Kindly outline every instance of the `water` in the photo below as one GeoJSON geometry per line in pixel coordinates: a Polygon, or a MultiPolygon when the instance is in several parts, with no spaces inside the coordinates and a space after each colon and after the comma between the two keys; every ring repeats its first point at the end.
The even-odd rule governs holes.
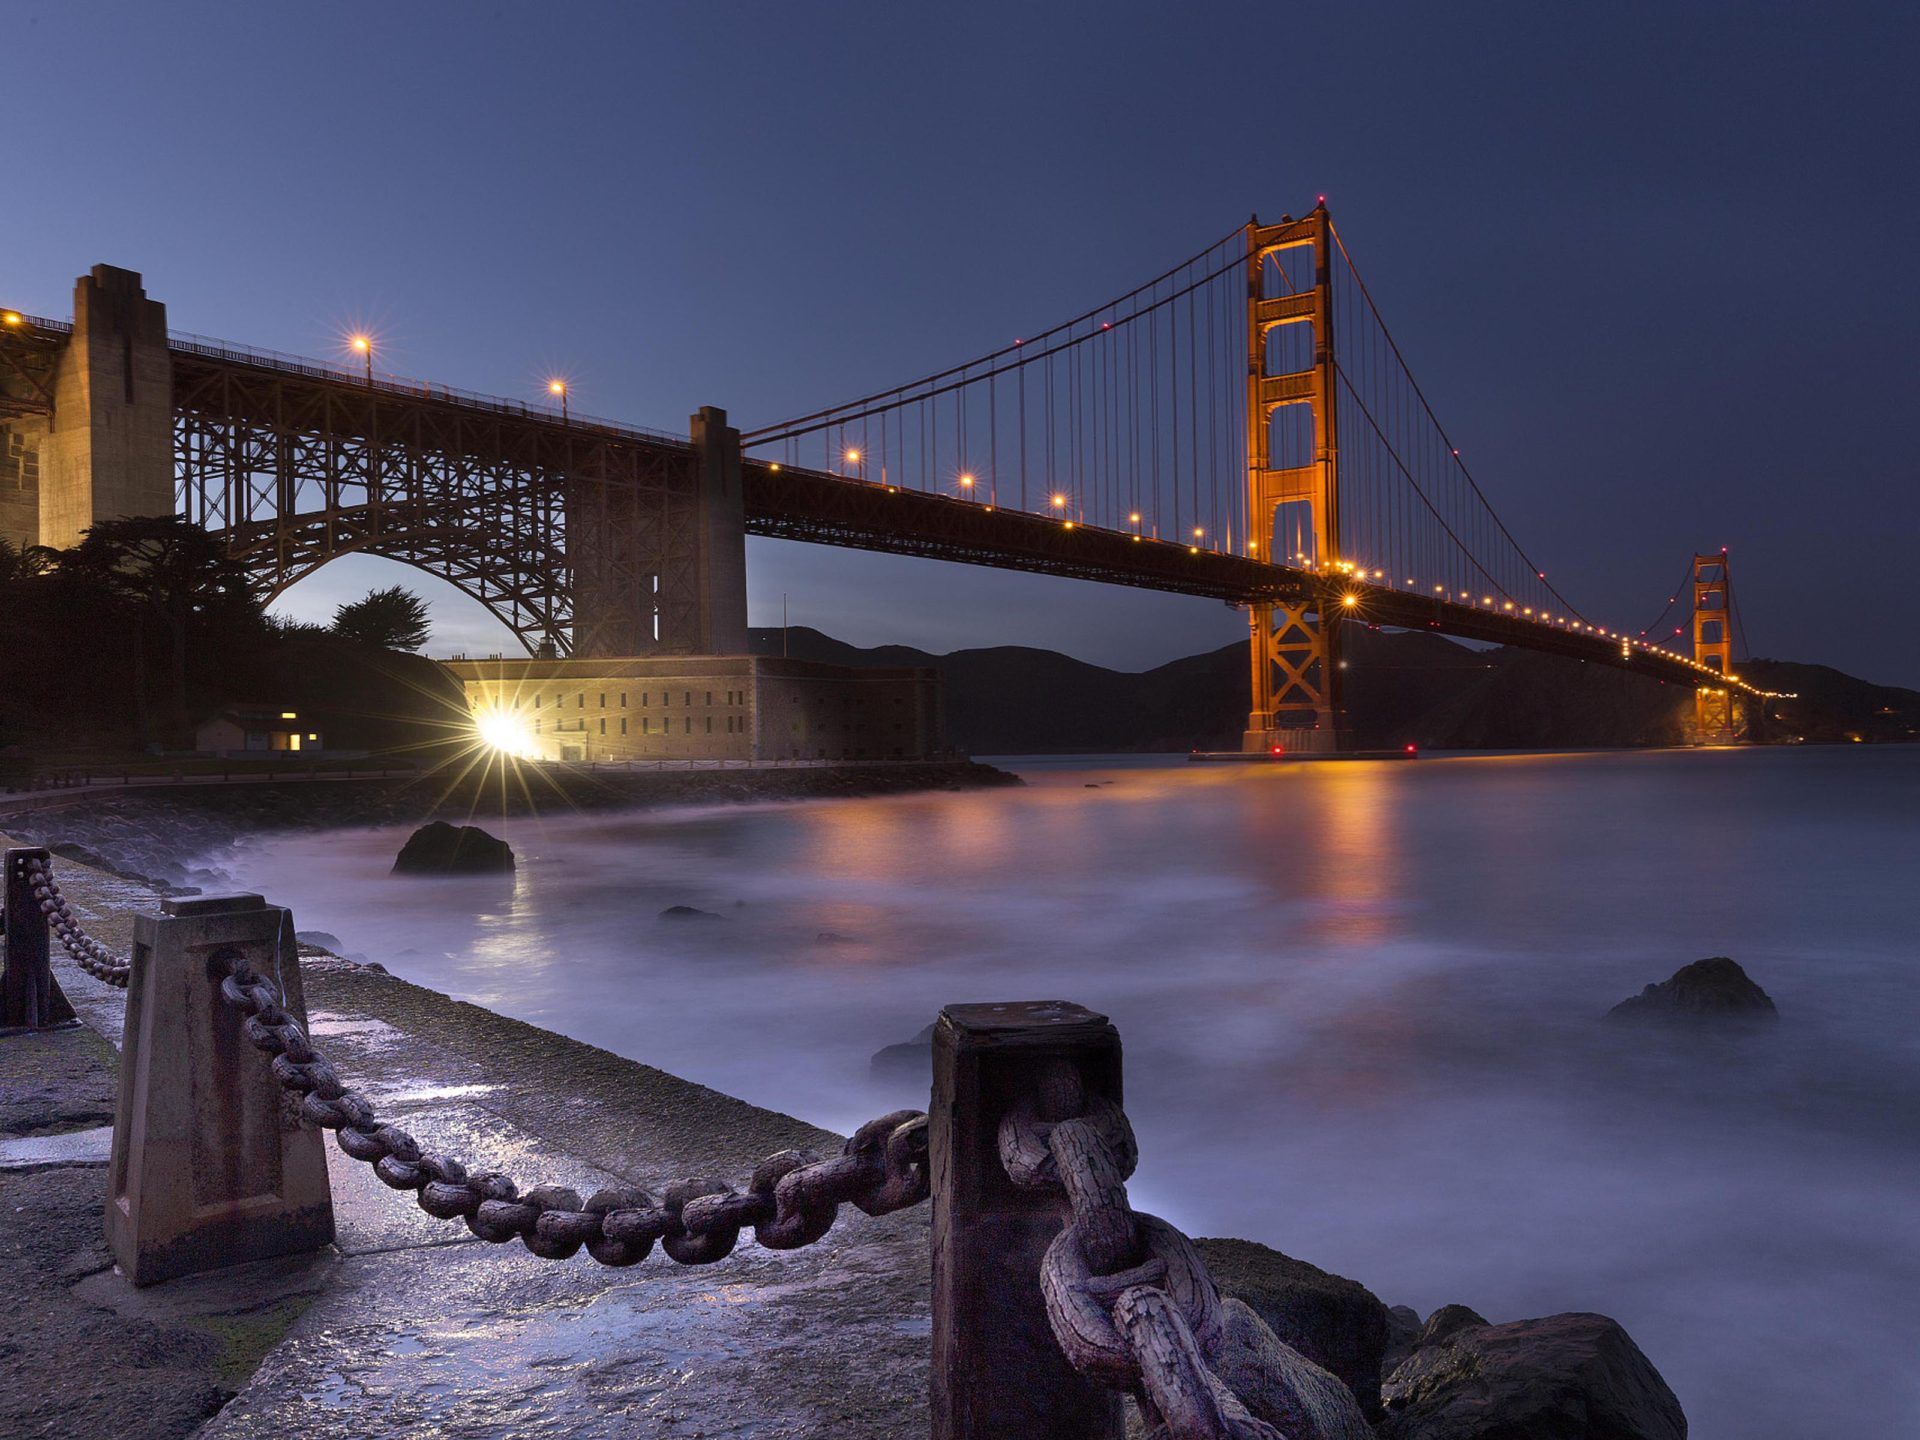
{"type": "Polygon", "coordinates": [[[1920,1434],[1920,1384],[1910,1360],[1920,1324],[1920,749],[1472,757],[1279,768],[1126,761],[1016,761],[1027,789],[506,822],[521,865],[513,879],[390,880],[400,829],[280,837],[233,862],[238,878],[407,977],[839,1130],[925,1093],[868,1077],[870,1052],[914,1035],[946,1001],[1072,998],[1113,1016],[1127,1045],[1128,1099],[1144,1152],[1133,1199],[1196,1234],[1247,1235],[1366,1282],[1391,1304],[1467,1303],[1496,1321],[1581,1308],[1620,1318],[1679,1393],[1700,1440],[1920,1434]],[[1775,996],[1785,1018],[1770,1034],[1684,1042],[1600,1025],[1608,1006],[1695,958],[1730,953],[1775,996]],[[671,903],[723,912],[728,923],[659,922],[671,903]]]}

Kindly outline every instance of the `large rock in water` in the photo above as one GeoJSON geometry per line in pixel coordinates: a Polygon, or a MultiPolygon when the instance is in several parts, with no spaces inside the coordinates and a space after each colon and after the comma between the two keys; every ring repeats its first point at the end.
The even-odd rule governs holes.
{"type": "Polygon", "coordinates": [[[931,1077],[932,1045],[935,1026],[929,1023],[910,1041],[889,1045],[874,1053],[870,1060],[870,1074],[875,1080],[929,1082],[931,1077]]]}
{"type": "Polygon", "coordinates": [[[1664,983],[1647,985],[1641,993],[1613,1007],[1606,1016],[1610,1021],[1714,1023],[1728,1021],[1770,1021],[1779,1018],[1774,1002],[1759,985],[1750,979],[1739,964],[1727,957],[1712,957],[1685,965],[1664,983]]]}
{"type": "Polygon", "coordinates": [[[1475,1324],[1465,1307],[1449,1307],[1432,1318],[1416,1349],[1382,1384],[1386,1415],[1376,1431],[1382,1440],[1685,1440],[1687,1425],[1680,1403],[1649,1360],[1616,1321],[1598,1314],[1571,1313],[1498,1325],[1475,1324]]]}
{"type": "Polygon", "coordinates": [[[511,872],[515,869],[515,858],[508,843],[474,826],[458,826],[436,821],[417,829],[399,852],[391,873],[436,875],[511,872]]]}
{"type": "Polygon", "coordinates": [[[1241,1300],[1272,1330],[1280,1342],[1344,1383],[1367,1415],[1378,1416],[1382,1357],[1387,1344],[1389,1324],[1386,1306],[1364,1286],[1254,1242],[1235,1239],[1200,1239],[1195,1242],[1222,1293],[1241,1300]]]}

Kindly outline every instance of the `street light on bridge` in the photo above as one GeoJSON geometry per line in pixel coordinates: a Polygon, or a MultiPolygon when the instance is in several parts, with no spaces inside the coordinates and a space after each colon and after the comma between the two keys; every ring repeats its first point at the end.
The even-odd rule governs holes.
{"type": "Polygon", "coordinates": [[[568,396],[568,387],[565,381],[559,378],[549,379],[547,386],[548,393],[559,398],[562,410],[563,425],[570,423],[570,418],[568,396]]]}
{"type": "Polygon", "coordinates": [[[371,388],[373,381],[371,363],[374,346],[372,338],[364,333],[356,333],[350,337],[349,344],[351,349],[362,357],[364,364],[364,374],[367,385],[371,388]]]}

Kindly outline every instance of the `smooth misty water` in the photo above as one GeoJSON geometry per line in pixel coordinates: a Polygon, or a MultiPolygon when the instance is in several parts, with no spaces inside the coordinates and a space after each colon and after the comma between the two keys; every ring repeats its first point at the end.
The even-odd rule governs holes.
{"type": "Polygon", "coordinates": [[[1483,757],[1271,769],[1129,761],[1019,762],[1025,790],[505,822],[522,864],[515,878],[411,882],[386,876],[401,830],[290,836],[247,848],[235,876],[402,975],[840,1130],[925,1092],[868,1079],[870,1052],[913,1035],[947,1001],[1067,997],[1113,1015],[1127,1044],[1128,1101],[1144,1151],[1134,1200],[1198,1234],[1248,1235],[1366,1282],[1392,1304],[1468,1303],[1495,1320],[1587,1308],[1619,1317],[1663,1370],[1704,1440],[1920,1435],[1920,1030],[1920,749],[1483,757]],[[1714,1041],[1620,1032],[1597,1021],[1609,1005],[1694,958],[1731,953],[1775,996],[1785,1019],[1771,1034],[1714,1041]],[[660,923],[658,911],[677,902],[725,912],[729,924],[660,923]]]}

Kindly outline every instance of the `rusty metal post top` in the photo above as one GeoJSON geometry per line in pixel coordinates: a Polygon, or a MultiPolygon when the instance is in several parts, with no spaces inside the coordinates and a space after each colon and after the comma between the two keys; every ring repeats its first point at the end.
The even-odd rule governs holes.
{"type": "Polygon", "coordinates": [[[1108,1018],[1070,1000],[1002,1000],[977,1004],[951,1004],[941,1010],[941,1022],[971,1037],[986,1039],[1007,1031],[1047,1031],[1051,1029],[1110,1029],[1108,1018]]]}
{"type": "Polygon", "coordinates": [[[161,906],[162,914],[171,917],[191,916],[259,911],[267,908],[263,896],[251,892],[224,895],[178,896],[163,898],[161,906]]]}

